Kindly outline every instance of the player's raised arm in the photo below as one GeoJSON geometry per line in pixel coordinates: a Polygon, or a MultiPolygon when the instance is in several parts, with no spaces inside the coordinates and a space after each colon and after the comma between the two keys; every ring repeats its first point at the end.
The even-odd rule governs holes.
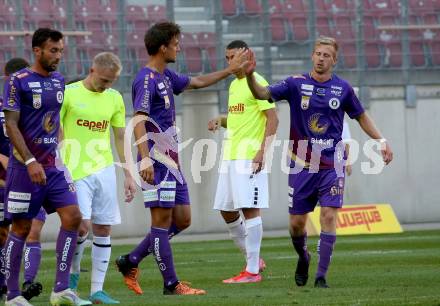
{"type": "Polygon", "coordinates": [[[381,152],[383,157],[383,161],[388,165],[392,161],[393,157],[393,153],[389,144],[383,136],[379,130],[370,116],[365,112],[364,112],[356,118],[364,132],[372,138],[378,140],[381,144],[381,152]]]}
{"type": "Polygon", "coordinates": [[[255,54],[250,49],[246,59],[242,54],[241,59],[242,63],[245,67],[246,77],[249,88],[256,99],[265,100],[270,100],[271,96],[269,91],[266,86],[261,85],[257,82],[255,78],[254,73],[256,67],[256,63],[255,54]]]}
{"type": "Polygon", "coordinates": [[[27,166],[28,173],[33,183],[41,185],[46,185],[46,177],[45,172],[43,168],[40,163],[38,163],[28,148],[22,135],[18,127],[18,123],[20,118],[20,112],[12,111],[5,110],[6,129],[10,139],[14,147],[18,152],[27,166]]]}
{"type": "MultiPolygon", "coordinates": [[[[239,59],[231,61],[228,67],[222,70],[214,72],[204,75],[192,77],[189,85],[186,89],[197,89],[207,87],[216,83],[230,75],[234,74],[242,68],[243,64],[239,59]]],[[[238,51],[237,57],[247,54],[248,50],[243,48],[238,51]]]]}

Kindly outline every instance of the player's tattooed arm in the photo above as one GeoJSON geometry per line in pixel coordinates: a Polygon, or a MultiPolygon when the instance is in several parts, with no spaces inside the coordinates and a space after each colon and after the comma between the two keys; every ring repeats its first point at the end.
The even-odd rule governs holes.
{"type": "Polygon", "coordinates": [[[243,64],[239,59],[242,54],[246,54],[248,51],[243,48],[239,49],[239,50],[234,58],[238,58],[236,60],[232,60],[228,67],[225,69],[207,74],[194,77],[191,78],[190,83],[187,89],[197,89],[207,87],[216,83],[232,74],[236,74],[243,68],[243,64]]]}
{"type": "Polygon", "coordinates": [[[32,182],[35,184],[44,185],[46,184],[46,177],[45,172],[43,168],[40,163],[38,163],[28,148],[22,135],[18,127],[18,123],[20,118],[20,113],[13,111],[5,111],[6,126],[7,132],[12,143],[14,147],[18,152],[22,159],[26,162],[27,170],[32,182]]]}
{"type": "Polygon", "coordinates": [[[364,112],[356,118],[363,131],[373,139],[375,139],[381,143],[381,151],[385,164],[389,164],[393,158],[393,152],[389,144],[376,126],[374,122],[368,114],[364,112]]]}

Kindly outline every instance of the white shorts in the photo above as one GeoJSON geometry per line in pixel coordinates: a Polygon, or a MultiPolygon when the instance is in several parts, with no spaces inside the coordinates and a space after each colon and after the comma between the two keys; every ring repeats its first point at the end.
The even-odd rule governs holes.
{"type": "Polygon", "coordinates": [[[219,178],[217,187],[214,205],[214,209],[226,211],[235,211],[244,208],[268,208],[269,204],[268,177],[266,172],[262,171],[256,174],[252,174],[251,166],[252,164],[252,160],[224,160],[221,162],[219,178]]]}
{"type": "Polygon", "coordinates": [[[117,194],[116,174],[114,164],[82,179],[75,181],[75,185],[77,190],[78,204],[84,220],[91,220],[93,224],[106,225],[113,225],[121,223],[121,219],[117,194]]]}

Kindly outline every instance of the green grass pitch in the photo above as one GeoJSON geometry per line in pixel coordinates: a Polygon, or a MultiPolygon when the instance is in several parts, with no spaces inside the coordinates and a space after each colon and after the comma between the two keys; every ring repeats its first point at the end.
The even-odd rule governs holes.
{"type": "MultiPolygon", "coordinates": [[[[125,287],[121,276],[114,266],[114,260],[118,255],[127,253],[133,246],[113,246],[112,262],[109,268],[104,289],[125,305],[297,305],[440,305],[440,230],[428,231],[406,232],[402,234],[358,236],[342,236],[338,237],[327,279],[331,289],[314,289],[313,284],[317,261],[316,247],[317,237],[309,238],[309,248],[312,254],[312,259],[309,282],[305,287],[298,288],[294,283],[294,272],[297,257],[293,250],[289,237],[264,239],[262,246],[262,256],[267,264],[267,268],[263,273],[263,282],[256,284],[224,285],[221,280],[235,275],[243,268],[244,259],[231,241],[214,241],[173,243],[175,266],[180,279],[190,281],[194,287],[207,289],[207,296],[163,296],[161,275],[151,255],[141,263],[140,284],[144,291],[143,295],[137,296],[125,287]]],[[[43,284],[44,290],[42,295],[32,300],[33,305],[48,305],[49,296],[53,282],[55,261],[54,250],[45,251],[38,278],[43,284]]],[[[83,298],[89,294],[90,280],[90,272],[83,272],[81,276],[79,292],[83,298]]],[[[90,270],[90,248],[86,248],[82,267],[90,270]]]]}

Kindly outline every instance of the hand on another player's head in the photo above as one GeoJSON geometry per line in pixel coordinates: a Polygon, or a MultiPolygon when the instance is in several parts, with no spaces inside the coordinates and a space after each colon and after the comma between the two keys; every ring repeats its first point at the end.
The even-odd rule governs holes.
{"type": "Polygon", "coordinates": [[[244,63],[245,74],[248,75],[246,76],[252,75],[256,68],[256,64],[255,53],[251,50],[249,49],[247,60],[244,63]]]}
{"type": "Polygon", "coordinates": [[[231,61],[230,60],[229,65],[228,69],[231,74],[236,74],[240,72],[242,70],[247,59],[247,55],[250,50],[244,48],[240,48],[235,54],[231,61]]]}

